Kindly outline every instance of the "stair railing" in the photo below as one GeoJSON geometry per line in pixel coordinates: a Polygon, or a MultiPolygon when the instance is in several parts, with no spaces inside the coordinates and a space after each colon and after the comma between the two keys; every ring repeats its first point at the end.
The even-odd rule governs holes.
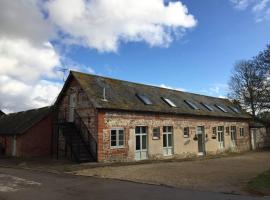
{"type": "Polygon", "coordinates": [[[74,123],[76,127],[80,134],[80,135],[87,146],[89,151],[94,160],[97,160],[97,143],[96,139],[85,124],[84,122],[78,113],[76,109],[74,111],[74,123]]]}

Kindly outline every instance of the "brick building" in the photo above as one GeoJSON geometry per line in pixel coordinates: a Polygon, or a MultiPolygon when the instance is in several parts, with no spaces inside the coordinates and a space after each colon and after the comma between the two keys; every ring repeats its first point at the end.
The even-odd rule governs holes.
{"type": "Polygon", "coordinates": [[[146,85],[129,82],[71,71],[55,105],[57,114],[55,124],[54,145],[58,158],[67,157],[81,162],[95,160],[99,162],[132,161],[147,159],[154,159],[179,158],[194,155],[216,154],[225,151],[246,151],[251,149],[249,127],[250,115],[242,110],[238,106],[227,99],[217,98],[146,85]]]}
{"type": "Polygon", "coordinates": [[[5,114],[4,112],[0,110],[0,116],[2,115],[6,115],[5,114]]]}
{"type": "Polygon", "coordinates": [[[24,157],[41,156],[50,156],[52,152],[52,135],[53,131],[52,126],[52,116],[50,107],[43,108],[21,112],[4,115],[0,116],[0,154],[8,156],[24,157]]]}

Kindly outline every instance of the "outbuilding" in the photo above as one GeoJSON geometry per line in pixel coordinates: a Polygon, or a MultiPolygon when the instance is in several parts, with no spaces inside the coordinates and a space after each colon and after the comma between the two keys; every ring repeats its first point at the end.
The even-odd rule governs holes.
{"type": "Polygon", "coordinates": [[[51,107],[43,107],[45,108],[36,109],[15,113],[0,116],[0,154],[8,156],[24,157],[41,156],[47,156],[51,155],[52,149],[52,116],[51,107]]]}

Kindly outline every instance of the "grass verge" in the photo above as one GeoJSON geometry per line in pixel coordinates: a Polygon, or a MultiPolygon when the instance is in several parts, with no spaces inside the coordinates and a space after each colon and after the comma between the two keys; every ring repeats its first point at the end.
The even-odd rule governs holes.
{"type": "Polygon", "coordinates": [[[248,182],[247,186],[248,192],[252,193],[253,194],[261,195],[266,196],[270,196],[270,170],[269,170],[265,172],[260,174],[256,177],[250,181],[248,182]]]}

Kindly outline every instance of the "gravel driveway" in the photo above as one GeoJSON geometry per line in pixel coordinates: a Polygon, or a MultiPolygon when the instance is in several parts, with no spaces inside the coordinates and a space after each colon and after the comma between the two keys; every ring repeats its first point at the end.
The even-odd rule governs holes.
{"type": "Polygon", "coordinates": [[[242,155],[231,157],[193,161],[179,162],[159,163],[135,165],[111,167],[105,167],[86,169],[75,172],[76,175],[94,176],[132,181],[145,183],[160,184],[187,189],[191,189],[218,192],[229,193],[244,194],[244,187],[247,181],[262,172],[270,169],[270,152],[251,152],[242,155]]]}

